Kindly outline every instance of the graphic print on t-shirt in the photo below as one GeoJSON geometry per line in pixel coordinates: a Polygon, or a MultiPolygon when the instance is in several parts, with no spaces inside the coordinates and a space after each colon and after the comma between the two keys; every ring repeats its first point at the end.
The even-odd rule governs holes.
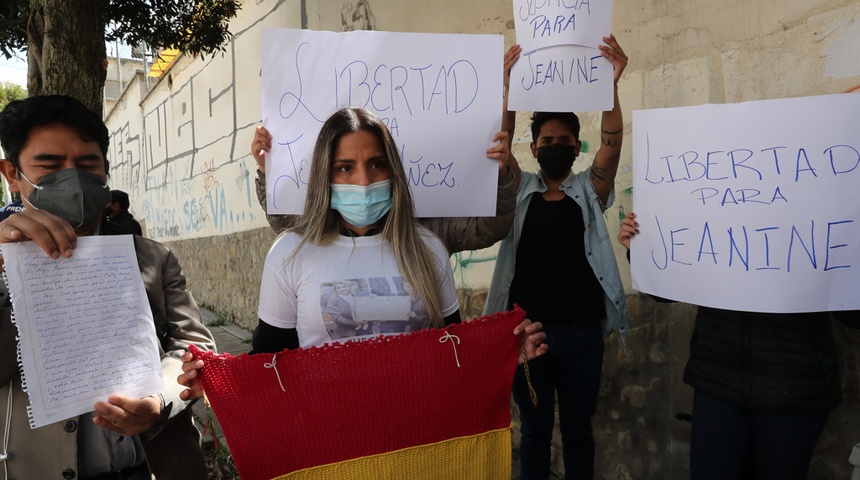
{"type": "Polygon", "coordinates": [[[344,279],[322,283],[320,289],[320,306],[324,323],[331,340],[337,340],[360,336],[375,336],[383,334],[407,333],[429,327],[429,317],[423,302],[416,296],[413,287],[401,277],[375,277],[344,279]]]}

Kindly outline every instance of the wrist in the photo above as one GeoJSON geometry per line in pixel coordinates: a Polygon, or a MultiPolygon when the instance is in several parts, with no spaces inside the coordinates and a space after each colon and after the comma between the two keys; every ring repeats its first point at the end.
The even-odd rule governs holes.
{"type": "Polygon", "coordinates": [[[152,401],[155,406],[156,404],[156,409],[159,414],[164,410],[165,405],[165,401],[161,393],[153,395],[147,397],[152,401]]]}
{"type": "Polygon", "coordinates": [[[152,428],[159,428],[165,423],[170,412],[170,409],[166,408],[165,401],[163,395],[160,393],[151,397],[158,406],[158,415],[152,428]]]}

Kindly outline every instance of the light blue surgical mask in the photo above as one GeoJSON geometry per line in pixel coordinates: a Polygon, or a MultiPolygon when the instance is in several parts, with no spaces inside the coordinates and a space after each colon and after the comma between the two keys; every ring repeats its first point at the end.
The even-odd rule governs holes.
{"type": "Polygon", "coordinates": [[[389,179],[365,186],[346,184],[331,184],[331,208],[339,212],[346,222],[358,228],[363,228],[376,223],[389,211],[392,203],[391,180],[389,179]]]}

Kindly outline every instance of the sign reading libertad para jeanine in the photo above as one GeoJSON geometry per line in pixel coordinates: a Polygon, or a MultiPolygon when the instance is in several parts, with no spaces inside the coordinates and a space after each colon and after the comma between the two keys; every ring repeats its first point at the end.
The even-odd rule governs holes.
{"type": "Polygon", "coordinates": [[[745,311],[770,312],[797,312],[860,309],[860,187],[860,94],[836,95],[640,111],[634,112],[634,206],[641,233],[634,240],[631,254],[633,286],[641,291],[694,304],[745,311]]]}

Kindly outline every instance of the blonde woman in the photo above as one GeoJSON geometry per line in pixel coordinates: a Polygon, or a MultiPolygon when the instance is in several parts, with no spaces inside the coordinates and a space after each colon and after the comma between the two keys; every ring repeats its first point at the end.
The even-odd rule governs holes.
{"type": "MultiPolygon", "coordinates": [[[[288,347],[306,347],[374,335],[371,329],[356,330],[356,336],[332,338],[324,327],[319,306],[319,285],[383,278],[392,283],[400,277],[413,286],[425,305],[435,327],[459,321],[459,307],[447,253],[438,238],[415,222],[411,196],[397,148],[389,132],[375,115],[364,109],[341,109],[331,116],[322,127],[314,151],[304,211],[294,226],[277,240],[267,256],[260,291],[259,325],[254,336],[254,352],[276,352],[288,347]]],[[[361,296],[361,287],[353,296],[354,304],[350,309],[352,325],[401,317],[407,321],[410,303],[407,295],[399,303],[388,297],[361,296]]]]}
{"type": "MultiPolygon", "coordinates": [[[[409,313],[415,311],[413,296],[422,303],[431,326],[440,327],[460,321],[458,301],[447,251],[438,238],[415,221],[411,195],[398,151],[391,134],[377,116],[365,109],[349,108],[337,111],[325,122],[318,137],[313,156],[304,213],[273,245],[265,262],[260,293],[259,324],[254,333],[252,353],[275,353],[287,348],[317,346],[334,341],[358,340],[376,335],[371,331],[364,335],[357,329],[356,336],[334,338],[325,326],[320,285],[348,281],[358,285],[350,310],[354,324],[384,322],[408,326],[409,313]],[[392,295],[373,295],[370,282],[386,279],[392,295]],[[411,293],[401,294],[401,285],[410,284],[411,293]]],[[[541,325],[526,320],[515,329],[514,335],[526,334],[527,355],[531,358],[546,352],[541,325]]],[[[179,382],[193,389],[184,393],[186,397],[201,396],[202,390],[195,380],[202,361],[193,362],[187,354],[179,382]]],[[[505,141],[495,146],[501,155],[510,155],[505,141]]]]}

